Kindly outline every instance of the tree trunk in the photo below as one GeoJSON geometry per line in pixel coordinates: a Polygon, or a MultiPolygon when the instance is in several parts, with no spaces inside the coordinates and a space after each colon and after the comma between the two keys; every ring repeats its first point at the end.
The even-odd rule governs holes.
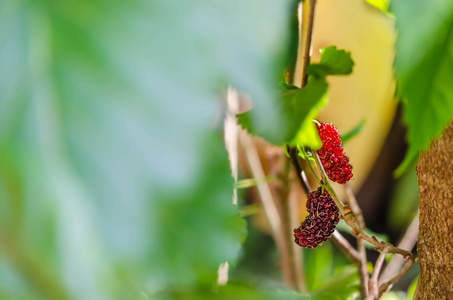
{"type": "Polygon", "coordinates": [[[415,299],[453,299],[453,121],[444,132],[440,139],[433,142],[428,152],[421,154],[417,168],[420,202],[420,227],[418,244],[417,248],[420,267],[420,276],[415,299]]]}

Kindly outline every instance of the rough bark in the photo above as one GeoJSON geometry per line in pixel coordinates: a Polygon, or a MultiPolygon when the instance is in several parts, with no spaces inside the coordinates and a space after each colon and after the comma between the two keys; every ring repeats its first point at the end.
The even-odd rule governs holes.
{"type": "Polygon", "coordinates": [[[453,121],[444,132],[440,139],[433,142],[430,148],[426,153],[422,153],[417,168],[420,202],[420,229],[417,249],[420,266],[420,276],[415,299],[453,299],[453,121]]]}

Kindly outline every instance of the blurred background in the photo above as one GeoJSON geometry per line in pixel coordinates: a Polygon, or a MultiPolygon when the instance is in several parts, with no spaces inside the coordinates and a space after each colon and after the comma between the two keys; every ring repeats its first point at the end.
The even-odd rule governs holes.
{"type": "MultiPolygon", "coordinates": [[[[127,1],[31,1],[5,0],[0,4],[0,299],[210,299],[214,297],[228,299],[332,299],[332,292],[342,299],[356,295],[358,280],[355,269],[330,241],[315,249],[298,249],[304,255],[300,265],[306,290],[305,296],[287,289],[279,264],[279,253],[268,222],[259,203],[258,185],[268,185],[271,194],[282,188],[278,177],[287,160],[282,147],[275,147],[258,138],[252,139],[236,127],[234,118],[226,121],[237,136],[225,144],[224,116],[238,110],[225,101],[230,93],[229,85],[236,87],[242,102],[251,100],[264,115],[271,110],[272,93],[288,60],[288,47],[298,38],[291,34],[297,14],[298,1],[127,1]],[[256,150],[264,176],[256,179],[245,152],[252,147],[256,150]],[[218,272],[228,274],[226,282],[219,281],[218,272]],[[218,267],[228,261],[230,268],[218,267]]],[[[342,134],[361,128],[344,146],[355,169],[352,184],[369,229],[387,241],[398,244],[417,214],[418,196],[414,167],[396,180],[391,174],[403,159],[406,146],[392,71],[395,37],[393,18],[362,0],[320,0],[316,11],[312,61],[319,61],[319,49],[332,45],[350,51],[355,64],[353,74],[329,79],[329,104],[318,116],[319,120],[335,124],[342,134]]],[[[418,268],[414,267],[395,287],[390,299],[406,299],[406,292],[416,277],[418,268]]],[[[305,197],[297,184],[291,184],[289,193],[300,207],[294,228],[303,220],[305,197]]],[[[369,249],[369,256],[372,262],[378,253],[369,249]]]]}

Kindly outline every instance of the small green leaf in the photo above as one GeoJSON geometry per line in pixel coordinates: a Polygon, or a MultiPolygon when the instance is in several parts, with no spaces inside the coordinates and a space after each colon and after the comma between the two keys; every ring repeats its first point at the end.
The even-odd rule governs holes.
{"type": "Polygon", "coordinates": [[[288,84],[286,81],[282,80],[280,84],[281,87],[286,90],[299,90],[300,88],[296,86],[288,84]]]}
{"type": "Polygon", "coordinates": [[[240,211],[240,217],[244,218],[258,213],[261,211],[261,207],[259,204],[255,203],[252,204],[248,205],[247,205],[241,208],[240,211]]]}
{"type": "Polygon", "coordinates": [[[256,109],[237,115],[238,123],[251,134],[261,136],[269,142],[275,145],[279,145],[288,144],[293,145],[300,144],[305,146],[309,146],[314,149],[319,149],[320,145],[320,141],[315,127],[313,124],[312,119],[326,102],[325,96],[327,89],[327,84],[324,78],[318,78],[310,77],[307,84],[303,89],[280,90],[276,93],[275,102],[276,109],[268,114],[262,115],[257,113],[256,109]]]}
{"type": "Polygon", "coordinates": [[[331,46],[326,48],[322,49],[321,54],[321,59],[319,63],[314,64],[310,64],[307,69],[307,74],[316,76],[339,75],[346,75],[351,73],[354,63],[349,52],[347,52],[344,50],[338,50],[336,46],[331,46]]]}
{"type": "Polygon", "coordinates": [[[253,178],[249,178],[240,180],[235,184],[235,188],[237,189],[241,189],[253,187],[263,183],[266,183],[274,181],[278,179],[277,176],[273,175],[269,175],[271,176],[267,176],[264,178],[255,179],[253,178]]]}
{"type": "Polygon", "coordinates": [[[340,136],[343,145],[349,140],[354,137],[361,132],[362,129],[366,122],[365,118],[364,120],[363,118],[354,128],[344,134],[341,134],[340,136]]]}

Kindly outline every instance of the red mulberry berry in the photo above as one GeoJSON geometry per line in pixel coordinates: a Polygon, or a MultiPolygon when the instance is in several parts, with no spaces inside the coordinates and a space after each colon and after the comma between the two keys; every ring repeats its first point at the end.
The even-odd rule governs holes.
{"type": "Polygon", "coordinates": [[[304,221],[298,228],[294,229],[295,242],[300,246],[308,248],[315,248],[330,237],[334,231],[336,226],[339,221],[339,210],[335,203],[326,190],[323,195],[320,187],[318,190],[309,194],[306,206],[309,214],[304,221]]]}
{"type": "Polygon", "coordinates": [[[323,144],[321,149],[317,151],[322,164],[328,178],[333,181],[343,184],[350,180],[353,176],[352,171],[352,167],[349,163],[349,158],[344,154],[339,133],[333,124],[321,123],[317,125],[318,133],[323,144]]]}

